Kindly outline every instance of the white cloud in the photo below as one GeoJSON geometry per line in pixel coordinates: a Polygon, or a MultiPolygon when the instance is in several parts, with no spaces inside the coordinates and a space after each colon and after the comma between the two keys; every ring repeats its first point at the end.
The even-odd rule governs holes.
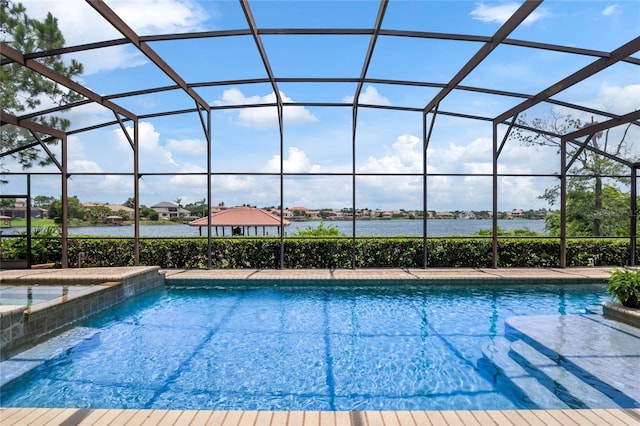
{"type": "Polygon", "coordinates": [[[601,86],[596,99],[593,105],[607,111],[618,114],[625,114],[640,109],[640,84],[624,86],[625,87],[610,85],[604,82],[601,86]]]}
{"type": "MultiPolygon", "coordinates": [[[[367,86],[364,91],[360,94],[359,99],[359,103],[365,104],[386,105],[391,105],[389,99],[379,94],[378,90],[373,86],[367,86]]],[[[354,96],[347,96],[343,98],[343,102],[352,103],[354,100],[354,96]]]]}
{"type": "MultiPolygon", "coordinates": [[[[204,173],[204,175],[178,175],[169,177],[168,187],[177,189],[183,205],[200,200],[207,197],[207,184],[206,169],[200,166],[189,163],[183,165],[180,171],[184,173],[204,173]]],[[[172,196],[174,201],[178,196],[172,196]]]]}
{"type": "Polygon", "coordinates": [[[68,145],[68,171],[78,173],[100,173],[104,171],[96,162],[86,159],[84,147],[80,140],[77,136],[72,135],[67,139],[68,145]]]}
{"type": "Polygon", "coordinates": [[[491,151],[492,143],[488,138],[480,137],[465,145],[458,144],[452,141],[447,144],[444,148],[430,146],[427,151],[428,162],[427,165],[429,173],[484,173],[491,172],[492,166],[492,156],[491,151]]]}
{"type": "Polygon", "coordinates": [[[618,4],[614,4],[606,7],[601,13],[605,16],[609,16],[615,14],[618,10],[619,5],[618,4]]]}
{"type": "Polygon", "coordinates": [[[206,153],[206,142],[201,140],[195,139],[185,139],[179,140],[173,139],[169,139],[165,146],[168,150],[181,153],[193,155],[198,155],[206,153]]]}
{"type": "MultiPolygon", "coordinates": [[[[242,109],[237,113],[237,117],[240,124],[244,126],[263,129],[277,126],[278,122],[277,107],[273,106],[267,107],[258,107],[242,109]]],[[[276,97],[274,92],[264,96],[258,96],[258,95],[246,97],[239,89],[229,89],[224,91],[221,99],[214,101],[214,105],[236,105],[271,104],[276,103],[276,97]]],[[[284,123],[290,125],[316,121],[316,117],[303,107],[299,106],[285,106],[283,111],[284,113],[284,123]]],[[[282,92],[279,93],[284,103],[292,102],[292,99],[288,97],[282,92]]]]}
{"type": "MultiPolygon", "coordinates": [[[[68,181],[68,192],[69,196],[78,196],[81,202],[98,202],[121,203],[128,198],[133,196],[133,178],[129,176],[113,175],[100,175],[102,176],[72,174],[68,181]]],[[[100,173],[104,171],[98,165],[91,161],[87,160],[75,160],[70,162],[74,167],[78,173],[100,173]]],[[[60,197],[60,194],[55,194],[56,197],[60,197]]]]}
{"type": "MultiPolygon", "coordinates": [[[[607,111],[614,114],[622,115],[636,110],[640,110],[640,84],[633,84],[625,86],[611,85],[606,82],[601,84],[596,95],[587,101],[572,101],[578,104],[598,110],[607,111]]],[[[628,126],[618,126],[611,129],[610,140],[615,141],[625,137],[628,154],[634,158],[640,158],[640,144],[635,143],[640,137],[640,130],[638,126],[632,125],[625,136],[623,132],[628,126]]],[[[585,123],[589,123],[594,119],[599,122],[609,119],[603,116],[595,117],[592,113],[579,111],[562,107],[557,107],[553,110],[560,114],[569,114],[585,123]]]]}
{"type": "MultiPolygon", "coordinates": [[[[158,169],[166,171],[166,166],[170,165],[175,167],[179,166],[173,158],[172,153],[159,143],[160,135],[151,123],[145,122],[140,122],[138,126],[138,137],[140,153],[141,166],[143,163],[147,168],[158,169]]],[[[120,149],[126,152],[131,152],[131,147],[121,128],[113,131],[117,136],[120,149]]],[[[133,139],[133,128],[129,126],[125,127],[133,139]]]]}
{"type": "Polygon", "coordinates": [[[96,50],[74,53],[69,56],[83,64],[83,74],[80,79],[84,76],[88,76],[117,69],[124,69],[137,67],[148,63],[147,59],[144,55],[134,48],[130,46],[114,46],[100,49],[99,54],[96,50]]]}
{"type": "MultiPolygon", "coordinates": [[[[422,209],[423,178],[419,176],[366,176],[358,179],[357,196],[359,201],[371,207],[387,209],[396,209],[400,208],[415,209],[422,209]]],[[[486,177],[470,176],[463,177],[443,176],[429,176],[427,180],[429,209],[442,210],[479,208],[490,209],[491,202],[486,195],[491,193],[491,179],[486,177]]],[[[492,173],[491,146],[489,138],[478,138],[465,145],[451,142],[440,148],[430,147],[427,152],[429,173],[460,173],[481,174],[492,173]]],[[[370,156],[358,172],[383,173],[421,173],[423,168],[422,139],[414,135],[405,134],[398,137],[387,154],[378,157],[370,156]]]]}
{"type": "Polygon", "coordinates": [[[359,172],[382,173],[418,173],[422,172],[423,161],[422,157],[422,144],[421,139],[413,135],[406,134],[398,137],[396,141],[392,144],[392,149],[390,153],[378,158],[371,156],[368,158],[364,165],[359,168],[359,172]]]}
{"type": "MultiPolygon", "coordinates": [[[[203,29],[203,22],[209,17],[197,3],[190,1],[181,2],[174,0],[149,0],[132,2],[114,1],[108,2],[110,7],[123,18],[123,20],[139,34],[197,31],[203,29]]],[[[42,20],[49,11],[58,19],[59,27],[65,38],[67,46],[77,45],[92,42],[122,38],[121,34],[85,2],[71,1],[48,1],[24,0],[24,4],[30,17],[42,20]]],[[[113,47],[70,54],[67,56],[81,62],[84,66],[84,75],[91,75],[99,72],[123,68],[130,68],[147,63],[147,59],[136,48],[129,46],[113,46],[113,47]]]]}
{"type": "Polygon", "coordinates": [[[145,1],[123,1],[111,2],[114,10],[127,24],[140,34],[159,33],[163,34],[184,32],[191,31],[198,31],[204,29],[202,23],[209,17],[204,9],[195,2],[191,1],[161,0],[149,0],[145,1]]]}
{"type": "MultiPolygon", "coordinates": [[[[520,6],[520,4],[515,2],[511,2],[507,3],[503,3],[495,6],[489,6],[483,3],[479,3],[474,10],[470,13],[473,18],[474,19],[486,22],[502,24],[506,22],[520,6]]],[[[525,19],[524,24],[531,24],[550,15],[550,13],[547,9],[539,8],[534,11],[525,19]]]]}
{"type": "MultiPolygon", "coordinates": [[[[288,151],[288,157],[283,162],[283,170],[287,173],[317,173],[321,171],[320,165],[312,165],[305,152],[295,147],[290,147],[288,151]]],[[[274,173],[278,173],[280,170],[280,155],[274,155],[268,162],[264,168],[263,172],[274,173]]]]}

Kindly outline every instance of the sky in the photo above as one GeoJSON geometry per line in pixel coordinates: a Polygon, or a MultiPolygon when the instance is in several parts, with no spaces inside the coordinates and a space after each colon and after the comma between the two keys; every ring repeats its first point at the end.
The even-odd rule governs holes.
{"type": "MultiPolygon", "coordinates": [[[[368,175],[355,177],[356,208],[423,209],[422,113],[359,107],[354,150],[351,107],[284,106],[282,161],[276,107],[270,107],[219,109],[212,112],[212,204],[279,206],[282,185],[284,207],[340,208],[353,206],[351,170],[368,175]],[[305,174],[278,178],[281,163],[285,172],[305,174]],[[392,172],[410,176],[383,176],[392,172]]],[[[427,203],[429,210],[492,210],[492,123],[438,114],[427,151],[427,203]]],[[[193,113],[140,120],[140,203],[147,206],[166,201],[187,204],[207,198],[206,176],[188,174],[207,172],[207,143],[198,115],[193,113]],[[173,176],[160,176],[153,173],[177,173],[173,176]]],[[[640,34],[640,1],[567,1],[545,1],[509,38],[609,52],[640,34]]],[[[69,136],[69,196],[77,195],[81,201],[120,204],[133,196],[133,161],[132,149],[119,126],[106,127],[69,136]]],[[[370,39],[368,35],[262,35],[262,42],[276,77],[360,77],[370,39]]],[[[153,42],[148,44],[188,83],[264,78],[268,77],[251,35],[153,42]]],[[[475,42],[379,36],[366,77],[446,84],[483,44],[475,42]]],[[[501,45],[463,80],[462,85],[525,93],[534,95],[597,59],[587,56],[501,45]]],[[[105,2],[140,35],[246,29],[248,24],[238,1],[110,0],[105,2]]],[[[512,1],[390,1],[381,28],[386,29],[492,36],[520,4],[512,1]]],[[[530,147],[509,140],[500,154],[499,167],[498,210],[554,208],[539,196],[558,183],[559,156],[554,148],[530,147]]],[[[378,14],[378,1],[249,1],[255,23],[261,28],[371,28],[378,14]]],[[[62,56],[65,61],[75,59],[83,63],[85,71],[77,80],[100,95],[172,85],[172,81],[133,46],[119,46],[62,56]]],[[[637,65],[618,63],[601,73],[555,95],[554,99],[621,114],[640,109],[640,73],[637,65]]],[[[41,19],[49,12],[56,16],[68,46],[122,37],[85,1],[23,1],[30,16],[41,19]]],[[[440,89],[382,84],[365,84],[358,100],[364,104],[424,108],[440,89]]],[[[439,110],[492,118],[520,103],[522,99],[455,90],[440,103],[439,110]]],[[[211,106],[233,106],[274,102],[276,98],[271,84],[237,84],[195,88],[202,98],[211,106]]],[[[283,102],[352,102],[358,86],[354,83],[278,83],[283,102]]],[[[137,115],[193,108],[195,102],[180,90],[112,100],[137,115]]],[[[112,112],[102,106],[90,105],[66,112],[74,130],[115,119],[112,112]]],[[[604,118],[544,103],[529,110],[524,117],[529,120],[570,113],[585,122],[604,118]]],[[[32,195],[60,196],[60,177],[32,176],[32,195]]],[[[0,188],[3,193],[25,193],[26,178],[5,174],[10,183],[0,188]]],[[[639,130],[636,125],[627,136],[627,157],[637,159],[639,130]]],[[[3,169],[18,172],[20,167],[5,159],[3,169]]],[[[611,140],[621,137],[622,127],[611,131],[611,140]]],[[[53,166],[36,171],[56,171],[53,166]]],[[[41,109],[49,106],[44,98],[41,109]]]]}

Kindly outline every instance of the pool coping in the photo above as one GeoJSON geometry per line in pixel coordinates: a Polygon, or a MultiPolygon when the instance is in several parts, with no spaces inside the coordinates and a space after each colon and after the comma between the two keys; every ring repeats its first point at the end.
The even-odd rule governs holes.
{"type": "Polygon", "coordinates": [[[416,268],[386,269],[381,268],[371,269],[223,269],[207,270],[185,269],[162,269],[166,279],[198,280],[211,279],[242,280],[371,280],[412,280],[442,282],[460,282],[461,280],[479,282],[503,282],[507,280],[520,282],[561,281],[565,283],[572,282],[604,282],[616,268],[612,267],[594,267],[590,268],[435,268],[418,269],[416,268]]]}
{"type": "Polygon", "coordinates": [[[607,317],[620,321],[640,329],[640,309],[636,308],[636,309],[623,306],[621,303],[607,302],[603,304],[603,314],[607,317]]]}

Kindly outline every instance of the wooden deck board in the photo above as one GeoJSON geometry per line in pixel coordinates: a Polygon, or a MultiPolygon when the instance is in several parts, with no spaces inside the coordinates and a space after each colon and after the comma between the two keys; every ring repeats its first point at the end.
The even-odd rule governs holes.
{"type": "Polygon", "coordinates": [[[30,408],[19,409],[25,411],[19,411],[16,409],[11,409],[4,407],[0,410],[0,424],[10,424],[14,422],[16,418],[21,417],[27,416],[28,414],[25,410],[34,410],[36,409],[30,408]]]}
{"type": "Polygon", "coordinates": [[[385,426],[400,426],[400,424],[397,416],[396,415],[395,411],[380,411],[380,415],[382,419],[385,426]]]}
{"type": "MultiPolygon", "coordinates": [[[[352,425],[350,412],[344,411],[339,411],[335,413],[335,425],[338,426],[348,426],[352,425]]],[[[275,422],[273,426],[276,426],[275,422]]]]}
{"type": "Polygon", "coordinates": [[[621,422],[618,424],[623,424],[631,426],[636,426],[640,424],[640,409],[630,410],[623,410],[607,409],[606,412],[614,417],[621,422]]]}
{"type": "Polygon", "coordinates": [[[528,426],[529,424],[525,418],[521,415],[519,410],[508,410],[503,412],[503,413],[508,420],[509,421],[514,425],[520,426],[520,425],[524,426],[528,426]]]}
{"type": "Polygon", "coordinates": [[[304,417],[304,426],[320,426],[320,413],[317,411],[306,411],[304,417]]]}
{"type": "Polygon", "coordinates": [[[108,425],[111,426],[128,426],[130,421],[132,417],[136,414],[137,410],[122,410],[122,412],[120,416],[108,425]]]}
{"type": "Polygon", "coordinates": [[[548,413],[558,421],[561,425],[566,426],[579,426],[581,425],[563,410],[548,410],[548,413]]]}
{"type": "Polygon", "coordinates": [[[42,416],[35,421],[30,423],[29,425],[37,426],[38,425],[62,424],[73,423],[71,419],[74,414],[78,412],[78,409],[70,408],[55,408],[50,410],[47,414],[53,414],[49,419],[45,419],[46,416],[42,416]]]}
{"type": "Polygon", "coordinates": [[[198,411],[194,410],[184,410],[177,419],[175,423],[175,424],[180,425],[188,425],[192,424],[194,418],[198,411]]]}
{"type": "Polygon", "coordinates": [[[435,426],[437,426],[446,425],[446,421],[441,412],[435,411],[427,411],[426,414],[430,423],[435,426]]]}
{"type": "Polygon", "coordinates": [[[365,413],[365,417],[367,420],[367,425],[370,426],[385,426],[384,420],[380,411],[366,411],[365,413]]]}
{"type": "Polygon", "coordinates": [[[48,409],[39,410],[26,408],[26,409],[4,412],[0,413],[0,423],[8,425],[21,424],[19,423],[27,424],[33,421],[46,413],[48,409]]]}
{"type": "Polygon", "coordinates": [[[211,416],[211,411],[203,410],[197,410],[194,415],[194,416],[192,420],[192,424],[197,425],[202,425],[207,424],[208,421],[211,416]]]}
{"type": "Polygon", "coordinates": [[[257,414],[254,424],[254,426],[269,426],[273,423],[271,423],[273,415],[273,412],[269,411],[259,411],[257,414]]]}
{"type": "Polygon", "coordinates": [[[139,426],[143,424],[152,414],[154,410],[150,409],[140,409],[138,410],[134,410],[136,411],[133,415],[129,420],[128,426],[139,426]]]}
{"type": "Polygon", "coordinates": [[[319,416],[320,426],[335,426],[335,412],[327,411],[320,411],[319,416]]]}
{"type": "Polygon", "coordinates": [[[409,412],[413,421],[416,425],[425,426],[432,426],[434,425],[430,420],[427,415],[425,411],[411,411],[413,412],[409,412]]]}
{"type": "Polygon", "coordinates": [[[495,425],[496,423],[492,417],[485,411],[481,410],[473,410],[475,411],[471,411],[471,413],[479,424],[483,426],[486,426],[495,425]]]}
{"type": "Polygon", "coordinates": [[[221,410],[218,410],[211,412],[207,425],[212,426],[219,426],[223,425],[223,423],[227,414],[227,411],[221,410]]]}
{"type": "Polygon", "coordinates": [[[243,411],[241,416],[238,422],[238,426],[253,426],[256,420],[257,416],[257,411],[251,410],[246,410],[248,411],[243,411]]]}
{"type": "Polygon", "coordinates": [[[443,416],[446,423],[447,421],[447,425],[454,426],[464,426],[465,424],[459,416],[457,411],[449,410],[447,410],[442,412],[442,418],[443,416]]]}
{"type": "Polygon", "coordinates": [[[148,426],[160,424],[163,424],[161,423],[167,411],[163,410],[153,410],[149,413],[148,413],[146,418],[143,422],[142,425],[148,426]]]}
{"type": "Polygon", "coordinates": [[[303,411],[290,411],[289,414],[288,424],[292,424],[300,425],[304,424],[305,412],[303,411]]]}
{"type": "Polygon", "coordinates": [[[496,410],[488,410],[486,411],[485,411],[490,418],[494,421],[496,425],[507,425],[511,424],[508,418],[504,415],[502,411],[496,410]]]}
{"type": "MultiPolygon", "coordinates": [[[[399,411],[395,413],[398,419],[399,424],[402,425],[416,425],[414,418],[411,412],[405,411],[399,411]]],[[[429,423],[422,423],[420,424],[422,425],[428,424],[429,423]]]]}
{"type": "Polygon", "coordinates": [[[545,410],[532,410],[531,413],[535,415],[538,419],[539,418],[542,423],[542,424],[552,426],[562,426],[562,423],[561,423],[547,411],[545,410]]]}
{"type": "Polygon", "coordinates": [[[272,421],[271,425],[275,426],[280,425],[284,425],[288,424],[289,418],[289,414],[291,413],[284,411],[275,411],[277,412],[273,412],[273,415],[271,421],[272,421]]]}
{"type": "Polygon", "coordinates": [[[150,409],[126,410],[55,408],[0,408],[0,422],[3,426],[18,425],[121,425],[173,425],[250,426],[306,426],[311,425],[334,426],[420,426],[489,425],[504,426],[527,425],[560,426],[573,425],[585,426],[592,425],[621,425],[636,426],[640,425],[640,409],[528,410],[501,410],[421,411],[364,411],[360,412],[338,411],[291,411],[262,411],[154,410],[150,409]]]}
{"type": "Polygon", "coordinates": [[[234,410],[230,410],[232,411],[227,411],[224,420],[222,424],[224,426],[238,426],[240,420],[242,415],[242,411],[234,410]]]}
{"type": "Polygon", "coordinates": [[[476,426],[484,426],[484,424],[479,422],[474,415],[472,411],[468,411],[464,410],[462,411],[457,411],[456,413],[457,415],[460,419],[463,425],[476,426]]]}

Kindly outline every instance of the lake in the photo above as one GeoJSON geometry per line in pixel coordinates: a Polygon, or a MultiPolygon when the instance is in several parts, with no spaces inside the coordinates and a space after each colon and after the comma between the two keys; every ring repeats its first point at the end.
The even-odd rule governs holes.
{"type": "MultiPolygon", "coordinates": [[[[356,224],[356,236],[422,236],[423,220],[358,220],[356,224]]],[[[427,225],[428,236],[448,236],[473,234],[483,229],[491,229],[492,223],[491,219],[481,220],[445,219],[447,220],[428,220],[427,225]]],[[[140,236],[148,237],[199,236],[199,228],[186,225],[140,225],[140,236]]],[[[134,226],[103,226],[99,227],[69,227],[69,235],[114,236],[133,237],[134,231],[134,226]]],[[[526,228],[540,234],[544,233],[545,220],[536,220],[518,219],[516,220],[498,220],[498,226],[505,231],[526,228]]],[[[325,221],[325,227],[334,226],[345,235],[352,236],[352,221],[325,221]]],[[[294,234],[298,229],[313,228],[318,226],[320,222],[293,222],[285,229],[286,235],[294,234]]],[[[4,235],[9,235],[26,229],[24,228],[6,228],[2,230],[4,235]]],[[[270,235],[276,235],[275,227],[267,230],[270,235]]],[[[206,228],[203,228],[203,235],[206,236],[206,228]]],[[[226,228],[227,236],[230,230],[226,228]]]]}

